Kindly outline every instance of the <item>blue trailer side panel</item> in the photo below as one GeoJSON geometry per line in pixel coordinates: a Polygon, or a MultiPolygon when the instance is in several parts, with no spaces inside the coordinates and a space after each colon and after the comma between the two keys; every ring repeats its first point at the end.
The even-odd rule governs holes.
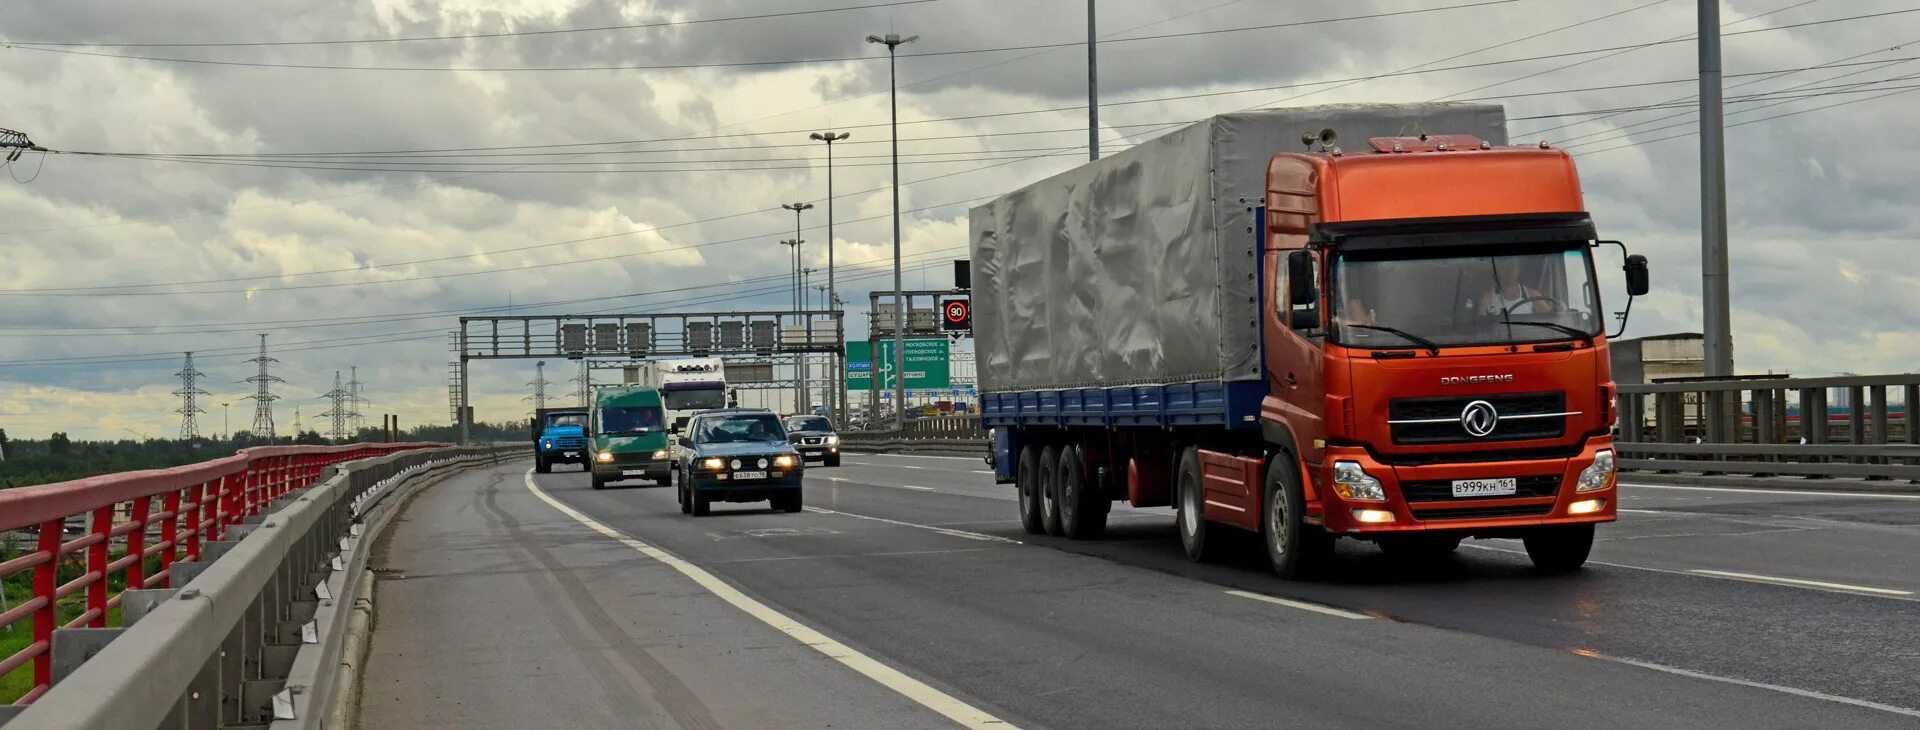
{"type": "Polygon", "coordinates": [[[981,394],[982,427],[1036,426],[1135,427],[1215,426],[1230,429],[1257,428],[1259,408],[1266,389],[1263,382],[1250,380],[1031,391],[981,394]]]}

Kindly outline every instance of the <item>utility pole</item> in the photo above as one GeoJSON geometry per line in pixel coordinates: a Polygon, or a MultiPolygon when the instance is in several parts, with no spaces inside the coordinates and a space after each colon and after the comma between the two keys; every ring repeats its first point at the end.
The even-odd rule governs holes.
{"type": "Polygon", "coordinates": [[[347,384],[350,412],[349,432],[356,438],[364,427],[364,416],[362,407],[369,402],[362,396],[362,384],[357,375],[357,366],[350,366],[350,379],[347,384]]]}
{"type": "Polygon", "coordinates": [[[894,32],[884,36],[870,35],[866,37],[866,42],[884,44],[889,51],[889,92],[892,183],[893,213],[893,267],[895,318],[894,346],[895,398],[894,431],[904,430],[904,405],[905,395],[904,344],[907,316],[904,301],[902,276],[901,225],[900,219],[897,117],[897,82],[896,65],[897,47],[918,39],[917,35],[903,38],[894,32]]]}
{"type": "MultiPolygon", "coordinates": [[[[1730,314],[1730,298],[1725,173],[1724,133],[1719,11],[1718,0],[1697,0],[1698,29],[1702,224],[1702,292],[1705,375],[1709,378],[1726,378],[1734,375],[1730,314]]],[[[1717,396],[1709,399],[1709,440],[1722,442],[1735,415],[1728,398],[1717,396]]]]}
{"type": "Polygon", "coordinates": [[[579,375],[569,380],[577,385],[576,397],[580,407],[588,407],[590,403],[591,390],[590,365],[588,360],[582,358],[580,362],[579,375]]]}
{"type": "Polygon", "coordinates": [[[276,437],[274,420],[272,410],[272,403],[281,398],[272,393],[270,387],[272,383],[285,382],[280,377],[270,375],[270,365],[279,361],[268,355],[266,334],[260,334],[260,344],[259,355],[245,362],[258,364],[258,374],[242,381],[256,385],[256,393],[245,398],[256,400],[256,411],[252,429],[253,435],[257,438],[263,438],[269,444],[273,443],[276,437]]]}
{"type": "Polygon", "coordinates": [[[182,416],[180,431],[180,438],[184,441],[190,441],[199,438],[197,414],[206,412],[197,405],[197,397],[210,394],[197,386],[197,380],[206,376],[194,367],[193,353],[189,351],[184,353],[183,369],[175,374],[182,382],[181,388],[172,393],[182,398],[182,406],[174,412],[182,416]]]}
{"type": "Polygon", "coordinates": [[[535,412],[546,408],[546,387],[551,383],[544,378],[544,361],[537,361],[536,366],[536,379],[526,384],[534,388],[534,392],[530,397],[534,404],[535,412]]]}
{"type": "Polygon", "coordinates": [[[1097,43],[1095,15],[1096,0],[1087,0],[1087,29],[1089,124],[1089,161],[1098,160],[1100,156],[1099,143],[1097,60],[1097,43]]]}
{"type": "Polygon", "coordinates": [[[221,405],[223,409],[223,431],[222,440],[231,440],[230,421],[230,402],[222,402],[221,405]]]}
{"type": "Polygon", "coordinates": [[[328,414],[330,421],[329,437],[336,444],[344,441],[347,435],[352,414],[348,403],[351,397],[350,392],[343,386],[340,371],[335,372],[333,389],[320,397],[330,399],[330,408],[328,414]]]}

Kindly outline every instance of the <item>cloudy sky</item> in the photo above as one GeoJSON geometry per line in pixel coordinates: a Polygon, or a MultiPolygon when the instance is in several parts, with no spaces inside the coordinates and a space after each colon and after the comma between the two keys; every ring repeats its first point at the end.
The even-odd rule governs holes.
{"type": "MultiPolygon", "coordinates": [[[[861,40],[868,33],[920,34],[899,61],[908,286],[944,286],[965,242],[965,205],[1071,166],[1085,155],[1085,4],[1079,0],[577,0],[234,0],[180,4],[76,0],[0,7],[0,125],[66,154],[21,156],[0,190],[0,429],[35,438],[57,429],[92,439],[177,433],[178,352],[195,349],[210,392],[203,432],[221,430],[221,402],[232,402],[235,429],[251,423],[245,359],[265,331],[282,362],[281,430],[297,405],[313,426],[335,371],[357,365],[373,407],[410,423],[445,422],[449,310],[777,308],[792,219],[780,202],[824,199],[822,152],[805,131],[834,128],[854,135],[837,148],[837,252],[844,300],[863,303],[889,247],[885,54],[861,40]],[[646,27],[376,43],[310,43],[636,26],[646,27]]],[[[1108,151],[1153,135],[1168,123],[1257,106],[1476,99],[1506,102],[1514,140],[1548,139],[1576,151],[1595,220],[1654,261],[1654,293],[1636,305],[1630,336],[1699,329],[1697,140],[1691,114],[1694,10],[1690,0],[1193,0],[1100,0],[1102,126],[1108,151]]],[[[1920,359],[1920,260],[1907,251],[1919,226],[1911,173],[1920,166],[1899,122],[1920,113],[1919,67],[1920,12],[1860,17],[1903,9],[1879,0],[1735,0],[1723,6],[1730,131],[1728,159],[1736,356],[1741,371],[1895,372],[1920,359]]],[[[520,417],[532,363],[476,365],[473,398],[482,420],[520,417]]],[[[824,246],[807,246],[808,266],[825,266],[824,246]]]]}

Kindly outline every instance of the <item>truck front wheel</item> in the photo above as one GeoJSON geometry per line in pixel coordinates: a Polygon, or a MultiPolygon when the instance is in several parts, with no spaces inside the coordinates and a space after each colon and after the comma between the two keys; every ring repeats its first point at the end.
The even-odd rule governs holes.
{"type": "Polygon", "coordinates": [[[1214,562],[1224,553],[1221,543],[1224,536],[1210,535],[1209,524],[1205,518],[1203,504],[1203,478],[1197,447],[1189,447],[1182,452],[1176,487],[1177,521],[1182,545],[1188,559],[1197,562],[1214,562]]]}
{"type": "Polygon", "coordinates": [[[1104,533],[1108,506],[1097,489],[1090,489],[1084,474],[1083,453],[1079,446],[1067,446],[1061,452],[1058,479],[1062,528],[1067,537],[1078,540],[1097,539],[1104,533]]]}
{"type": "Polygon", "coordinates": [[[544,474],[551,472],[551,462],[542,454],[536,453],[535,462],[535,472],[544,474]]]}
{"type": "Polygon", "coordinates": [[[1041,450],[1036,477],[1037,486],[1042,505],[1042,523],[1047,534],[1059,536],[1065,534],[1061,519],[1059,478],[1060,447],[1050,445],[1041,450]]]}
{"type": "Polygon", "coordinates": [[[1579,569],[1589,557],[1594,534],[1594,527],[1591,523],[1540,528],[1523,537],[1524,546],[1530,558],[1539,572],[1547,574],[1563,574],[1579,569]]]}
{"type": "Polygon", "coordinates": [[[1289,455],[1281,453],[1271,461],[1267,473],[1262,530],[1266,549],[1273,571],[1284,580],[1309,577],[1322,568],[1332,552],[1333,536],[1320,527],[1305,523],[1305,499],[1298,475],[1298,466],[1289,455]]]}
{"type": "Polygon", "coordinates": [[[1021,448],[1018,457],[1016,479],[1021,525],[1028,534],[1041,534],[1045,532],[1045,526],[1038,480],[1039,458],[1037,449],[1031,445],[1021,448]]]}

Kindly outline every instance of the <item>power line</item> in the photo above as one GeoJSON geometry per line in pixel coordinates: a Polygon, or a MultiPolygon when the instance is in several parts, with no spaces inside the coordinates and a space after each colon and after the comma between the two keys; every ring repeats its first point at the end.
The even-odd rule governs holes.
{"type": "MultiPolygon", "coordinates": [[[[495,67],[473,66],[358,66],[339,64],[312,64],[184,58],[112,53],[11,42],[7,48],[34,52],[178,64],[309,70],[406,72],[552,72],[641,71],[774,67],[881,61],[883,57],[869,55],[770,60],[603,66],[495,67]]],[[[1119,38],[1101,41],[1106,44],[1217,35],[1318,25],[1341,22],[1431,13],[1512,3],[1521,0],[1482,0],[1470,3],[1301,21],[1119,38]]],[[[1084,39],[1062,42],[898,54],[903,58],[927,58],[1078,47],[1087,44],[1084,39]]]]}
{"type": "MultiPolygon", "coordinates": [[[[1744,121],[1725,126],[1730,129],[1747,125],[1854,104],[1868,102],[1909,93],[1920,89],[1920,84],[1878,95],[1861,99],[1856,99],[1744,121]]],[[[1697,135],[1698,130],[1669,136],[1631,142],[1626,144],[1575,153],[1575,156],[1586,156],[1616,150],[1647,145],[1653,143],[1697,135]]]]}
{"type": "Polygon", "coordinates": [[[293,41],[201,42],[145,42],[77,41],[50,42],[42,41],[15,41],[20,45],[59,47],[151,47],[155,48],[311,46],[395,43],[505,38],[630,30],[791,17],[872,9],[929,3],[937,0],[896,0],[891,2],[712,18],[706,18],[573,28],[450,35],[293,41]]]}

